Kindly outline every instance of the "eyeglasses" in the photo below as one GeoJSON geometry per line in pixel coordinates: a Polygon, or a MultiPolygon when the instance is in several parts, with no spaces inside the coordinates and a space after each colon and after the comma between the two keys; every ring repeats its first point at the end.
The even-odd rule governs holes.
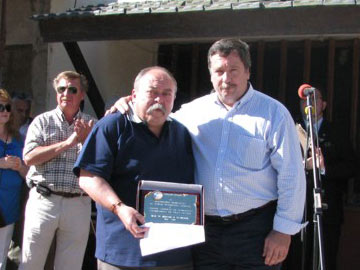
{"type": "Polygon", "coordinates": [[[61,94],[65,92],[66,90],[67,88],[68,90],[71,94],[77,94],[78,90],[76,87],[72,86],[67,87],[65,86],[61,86],[56,88],[57,93],[61,94]]]}
{"type": "Polygon", "coordinates": [[[6,109],[7,112],[11,112],[11,106],[12,105],[8,104],[3,105],[5,104],[0,104],[0,112],[4,112],[6,109]]]}

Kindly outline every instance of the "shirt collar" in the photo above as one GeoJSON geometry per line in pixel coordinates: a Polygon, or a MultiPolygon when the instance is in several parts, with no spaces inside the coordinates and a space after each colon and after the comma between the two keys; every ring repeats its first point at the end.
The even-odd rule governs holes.
{"type": "MultiPolygon", "coordinates": [[[[245,104],[246,103],[251,99],[255,92],[250,82],[248,84],[248,88],[244,95],[233,105],[232,109],[234,108],[238,108],[241,104],[245,104]]],[[[218,105],[225,107],[223,103],[220,100],[216,92],[215,90],[215,92],[210,94],[214,102],[218,105]]]]}
{"type": "MultiPolygon", "coordinates": [[[[55,110],[56,115],[62,120],[60,121],[66,121],[66,120],[65,116],[63,112],[58,105],[55,110]]],[[[81,112],[79,109],[78,112],[75,114],[74,119],[80,119],[81,117],[81,112]]]]}
{"type": "MultiPolygon", "coordinates": [[[[315,128],[317,133],[320,129],[323,121],[323,117],[322,117],[315,123],[315,128]]],[[[306,118],[303,120],[306,127],[309,125],[309,122],[306,118]]]]}
{"type": "Polygon", "coordinates": [[[322,117],[319,119],[318,120],[316,124],[316,129],[318,133],[321,127],[321,125],[323,121],[323,117],[322,117]]]}
{"type": "Polygon", "coordinates": [[[139,118],[137,114],[136,114],[134,109],[134,105],[131,101],[128,103],[129,107],[129,111],[127,113],[128,119],[133,122],[136,123],[143,123],[143,120],[139,118]]]}

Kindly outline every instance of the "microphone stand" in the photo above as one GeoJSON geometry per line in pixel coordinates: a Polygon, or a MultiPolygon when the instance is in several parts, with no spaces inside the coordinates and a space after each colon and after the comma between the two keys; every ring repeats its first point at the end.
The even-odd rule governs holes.
{"type": "MultiPolygon", "coordinates": [[[[313,177],[313,199],[314,205],[313,224],[314,224],[313,228],[314,232],[313,239],[313,270],[317,270],[317,265],[318,267],[320,261],[320,269],[325,270],[324,246],[323,241],[322,218],[323,210],[322,197],[321,193],[320,180],[320,171],[317,167],[317,163],[316,150],[318,146],[318,140],[315,141],[317,142],[315,145],[314,133],[314,129],[313,118],[314,108],[311,103],[312,95],[307,95],[307,103],[305,111],[309,122],[308,128],[307,143],[309,140],[311,141],[312,151],[311,150],[313,177]]],[[[305,168],[306,166],[307,152],[305,154],[305,168]]]]}

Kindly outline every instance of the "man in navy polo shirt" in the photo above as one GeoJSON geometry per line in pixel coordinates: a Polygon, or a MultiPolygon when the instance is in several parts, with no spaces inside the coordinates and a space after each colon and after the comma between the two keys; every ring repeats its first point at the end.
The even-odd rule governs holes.
{"type": "Polygon", "coordinates": [[[178,122],[168,117],[173,107],[177,85],[175,79],[166,69],[159,67],[151,67],[142,70],[136,77],[132,94],[132,112],[129,116],[118,113],[109,115],[98,122],[86,142],[74,167],[75,174],[79,175],[80,186],[97,202],[97,243],[96,254],[99,270],[130,269],[192,269],[191,257],[189,248],[182,248],[157,254],[142,257],[139,245],[139,239],[143,237],[147,229],[137,225],[144,223],[144,217],[135,210],[137,185],[140,180],[152,180],[185,183],[193,183],[193,159],[190,136],[185,128],[178,122]]]}

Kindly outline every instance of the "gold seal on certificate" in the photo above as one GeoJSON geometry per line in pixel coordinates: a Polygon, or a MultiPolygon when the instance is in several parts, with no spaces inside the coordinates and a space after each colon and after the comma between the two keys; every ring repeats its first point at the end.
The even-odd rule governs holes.
{"type": "Polygon", "coordinates": [[[154,191],[153,193],[152,191],[153,199],[156,201],[158,201],[162,199],[163,197],[163,193],[160,191],[154,191]]]}
{"type": "Polygon", "coordinates": [[[202,225],[203,223],[203,189],[201,185],[173,183],[154,181],[144,181],[144,180],[139,183],[137,200],[137,207],[140,213],[144,215],[145,219],[145,222],[162,223],[191,224],[202,225]]]}

